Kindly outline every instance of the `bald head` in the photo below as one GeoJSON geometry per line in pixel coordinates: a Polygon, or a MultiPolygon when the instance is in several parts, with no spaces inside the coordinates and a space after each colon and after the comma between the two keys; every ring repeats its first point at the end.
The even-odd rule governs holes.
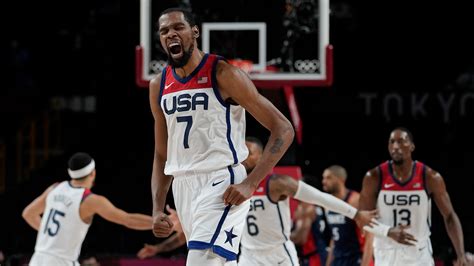
{"type": "Polygon", "coordinates": [[[344,188],[346,179],[347,179],[347,171],[342,166],[336,165],[332,165],[324,170],[323,175],[322,186],[323,184],[323,190],[331,194],[336,194],[344,188]]]}
{"type": "Polygon", "coordinates": [[[333,165],[329,167],[328,166],[327,170],[331,171],[335,176],[343,180],[344,182],[347,178],[347,172],[345,168],[341,166],[337,165],[333,165]]]}

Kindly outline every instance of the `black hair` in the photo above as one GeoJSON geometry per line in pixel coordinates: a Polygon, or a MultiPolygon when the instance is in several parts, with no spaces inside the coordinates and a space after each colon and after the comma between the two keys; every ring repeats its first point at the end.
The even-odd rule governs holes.
{"type": "Polygon", "coordinates": [[[251,136],[247,136],[245,140],[249,142],[255,143],[263,152],[264,147],[263,143],[258,138],[251,136]]]}
{"type": "Polygon", "coordinates": [[[174,8],[169,8],[160,13],[160,17],[163,15],[173,12],[179,12],[183,13],[185,19],[189,24],[192,27],[196,25],[195,17],[194,16],[190,11],[189,9],[178,7],[172,7],[174,8]]]}
{"type": "MultiPolygon", "coordinates": [[[[185,19],[191,27],[195,26],[196,24],[195,16],[189,11],[191,10],[187,8],[177,7],[172,7],[174,8],[169,8],[161,12],[159,17],[166,14],[173,12],[179,12],[183,13],[185,19]]],[[[166,53],[164,48],[162,46],[160,41],[159,32],[159,22],[157,22],[156,26],[157,30],[153,36],[155,38],[156,42],[156,47],[160,52],[165,53],[166,53]]]]}
{"type": "Polygon", "coordinates": [[[413,135],[411,131],[405,127],[399,126],[392,130],[392,132],[398,130],[405,132],[406,132],[411,142],[411,143],[415,144],[413,135]]]}
{"type": "MultiPolygon", "coordinates": [[[[90,164],[93,159],[89,154],[82,152],[78,152],[71,156],[71,157],[68,162],[68,168],[71,170],[77,170],[85,167],[90,164]]],[[[83,177],[77,178],[75,178],[75,180],[79,180],[83,179],[88,176],[89,176],[90,172],[89,174],[83,177]]]]}

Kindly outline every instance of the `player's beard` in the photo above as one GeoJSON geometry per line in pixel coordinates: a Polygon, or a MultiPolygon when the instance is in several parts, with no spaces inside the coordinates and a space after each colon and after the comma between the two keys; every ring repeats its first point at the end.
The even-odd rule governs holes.
{"type": "Polygon", "coordinates": [[[183,49],[183,54],[181,58],[177,59],[173,59],[172,56],[168,55],[168,64],[175,68],[181,68],[187,64],[193,52],[194,48],[194,43],[192,43],[188,50],[183,49]]]}
{"type": "Polygon", "coordinates": [[[392,159],[393,163],[398,166],[399,166],[403,165],[404,161],[403,158],[399,158],[401,159],[392,159]]]}
{"type": "Polygon", "coordinates": [[[334,184],[330,186],[326,186],[326,188],[325,190],[323,186],[323,190],[324,190],[328,193],[332,195],[337,194],[338,191],[339,193],[339,191],[338,187],[334,184]]]}

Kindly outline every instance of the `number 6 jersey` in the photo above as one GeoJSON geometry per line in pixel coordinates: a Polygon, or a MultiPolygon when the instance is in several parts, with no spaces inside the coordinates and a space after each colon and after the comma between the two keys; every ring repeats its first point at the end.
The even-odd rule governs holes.
{"type": "MultiPolygon", "coordinates": [[[[426,189],[425,178],[426,166],[420,162],[414,161],[411,177],[403,183],[395,178],[392,166],[392,161],[387,161],[377,167],[379,179],[379,192],[377,200],[377,207],[380,216],[379,221],[390,226],[407,225],[411,226],[406,230],[417,239],[417,244],[424,244],[429,241],[431,220],[431,200],[426,189]]],[[[402,245],[387,237],[379,237],[375,236],[374,245],[377,249],[388,249],[400,247],[402,245]]]]}
{"type": "Polygon", "coordinates": [[[168,134],[167,151],[167,159],[164,172],[168,175],[179,175],[186,171],[203,172],[210,172],[227,167],[241,162],[247,158],[248,152],[245,143],[245,109],[238,105],[234,105],[223,100],[220,94],[216,77],[217,64],[222,58],[212,54],[205,54],[196,69],[184,78],[179,77],[171,66],[164,67],[162,74],[160,92],[158,101],[166,120],[168,134]]]}
{"type": "Polygon", "coordinates": [[[257,250],[270,249],[282,245],[288,240],[290,239],[291,224],[291,220],[289,198],[275,202],[270,199],[269,193],[269,185],[272,175],[268,175],[259,185],[250,200],[250,209],[247,218],[247,230],[244,231],[241,242],[242,246],[247,249],[257,250]]]}
{"type": "Polygon", "coordinates": [[[42,216],[40,227],[38,231],[35,248],[35,252],[39,252],[53,255],[71,261],[76,261],[80,254],[82,243],[88,231],[90,224],[86,224],[80,217],[80,205],[84,197],[90,195],[90,190],[85,188],[71,186],[67,180],[57,185],[47,196],[45,210],[42,216]]]}

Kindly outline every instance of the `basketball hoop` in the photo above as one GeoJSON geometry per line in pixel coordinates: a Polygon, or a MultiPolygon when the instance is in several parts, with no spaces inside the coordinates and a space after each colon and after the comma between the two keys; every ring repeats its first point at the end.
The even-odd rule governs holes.
{"type": "Polygon", "coordinates": [[[235,66],[240,68],[242,70],[247,73],[249,73],[252,71],[253,67],[253,63],[251,60],[233,59],[229,59],[228,62],[229,63],[235,66]]]}

